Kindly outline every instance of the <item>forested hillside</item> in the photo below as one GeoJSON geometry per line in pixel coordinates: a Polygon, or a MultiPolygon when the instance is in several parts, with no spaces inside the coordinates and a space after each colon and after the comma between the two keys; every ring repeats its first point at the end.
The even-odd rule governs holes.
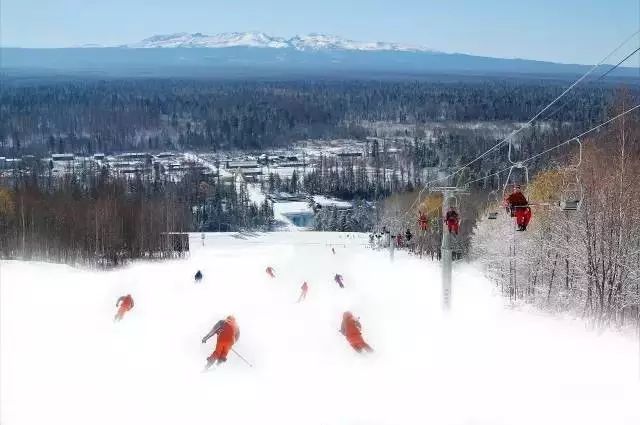
{"type": "MultiPolygon", "coordinates": [[[[133,150],[153,150],[189,148],[207,150],[232,149],[252,149],[290,145],[293,141],[310,138],[362,137],[374,134],[386,124],[403,124],[405,136],[425,137],[424,125],[431,123],[523,122],[558,95],[569,83],[563,80],[509,79],[413,82],[363,81],[218,82],[201,80],[129,79],[101,81],[88,80],[25,84],[14,81],[4,81],[0,99],[0,155],[17,155],[22,153],[69,152],[85,153],[133,150]]],[[[602,119],[608,101],[612,95],[613,87],[594,83],[575,88],[564,100],[569,107],[559,108],[546,121],[556,126],[560,123],[589,123],[602,119]]],[[[469,155],[474,154],[474,145],[460,139],[469,155]]],[[[638,97],[638,88],[632,87],[631,96],[638,97]]]]}

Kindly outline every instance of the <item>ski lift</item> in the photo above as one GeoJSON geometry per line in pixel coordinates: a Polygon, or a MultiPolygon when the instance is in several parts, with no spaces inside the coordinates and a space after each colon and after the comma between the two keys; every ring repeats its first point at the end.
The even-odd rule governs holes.
{"type": "Polygon", "coordinates": [[[577,211],[579,208],[582,202],[583,195],[581,186],[579,182],[574,183],[568,183],[565,187],[561,195],[560,208],[564,211],[577,211]]]}
{"type": "Polygon", "coordinates": [[[453,195],[452,195],[449,197],[450,201],[449,207],[454,209],[457,211],[459,208],[459,202],[457,197],[453,195]]]}
{"type": "Polygon", "coordinates": [[[498,215],[498,211],[494,209],[496,205],[498,205],[499,201],[497,191],[493,190],[489,193],[488,198],[488,204],[490,208],[492,208],[488,213],[487,218],[491,220],[493,220],[497,219],[498,215]]]}
{"type": "Polygon", "coordinates": [[[581,206],[584,196],[583,188],[579,176],[578,171],[582,161],[582,144],[579,138],[574,139],[578,143],[579,149],[578,160],[577,164],[569,167],[569,171],[575,173],[575,182],[571,182],[565,183],[563,176],[563,190],[560,197],[560,208],[564,211],[570,212],[571,211],[577,211],[581,206]]]}
{"type": "Polygon", "coordinates": [[[528,167],[521,162],[516,162],[510,167],[509,172],[505,181],[505,185],[503,187],[503,197],[506,197],[507,189],[510,185],[513,186],[528,186],[529,182],[529,176],[528,167]],[[516,181],[516,176],[518,172],[515,170],[521,170],[522,176],[520,182],[516,181]]]}
{"type": "Polygon", "coordinates": [[[517,161],[517,162],[512,159],[512,142],[513,141],[509,140],[508,159],[511,164],[503,189],[503,197],[506,196],[507,187],[508,187],[512,178],[514,180],[512,185],[528,186],[529,180],[529,175],[528,168],[523,161],[517,161]],[[521,170],[522,176],[520,182],[516,182],[515,179],[517,174],[517,170],[521,170]]]}

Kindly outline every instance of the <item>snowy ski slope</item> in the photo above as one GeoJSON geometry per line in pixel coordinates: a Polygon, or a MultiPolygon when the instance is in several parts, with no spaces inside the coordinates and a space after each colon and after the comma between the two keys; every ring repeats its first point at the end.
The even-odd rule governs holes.
{"type": "Polygon", "coordinates": [[[5,262],[0,263],[1,315],[0,423],[4,425],[251,424],[305,425],[352,424],[484,424],[488,425],[551,424],[640,424],[640,390],[636,341],[613,333],[597,334],[585,331],[583,323],[508,309],[473,265],[458,265],[454,272],[453,311],[447,316],[440,311],[439,265],[398,253],[391,264],[386,253],[365,249],[366,235],[302,232],[244,235],[208,234],[203,248],[198,234],[192,237],[192,255],[188,260],[136,264],[118,271],[96,272],[43,263],[5,262]],[[200,340],[217,320],[231,313],[236,316],[243,335],[234,348],[255,365],[252,369],[231,353],[228,363],[208,373],[200,373],[215,341],[201,344],[200,340]],[[343,310],[350,309],[361,318],[365,338],[377,352],[366,358],[354,353],[338,331],[343,310]],[[119,323],[112,323],[117,297],[127,292],[133,295],[136,307],[119,323]],[[306,302],[296,304],[303,279],[311,285],[306,302]],[[339,289],[332,279],[335,273],[343,274],[346,289],[339,289]],[[192,277],[198,268],[205,274],[202,284],[194,284],[192,277]],[[271,280],[264,272],[268,265],[274,266],[278,278],[271,280]]]}

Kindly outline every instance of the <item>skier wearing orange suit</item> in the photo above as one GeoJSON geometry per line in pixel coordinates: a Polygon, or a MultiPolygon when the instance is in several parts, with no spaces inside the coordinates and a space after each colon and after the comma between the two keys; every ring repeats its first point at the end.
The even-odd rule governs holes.
{"type": "Polygon", "coordinates": [[[119,297],[116,304],[118,308],[116,315],[114,317],[114,321],[120,321],[128,311],[130,311],[134,306],[134,302],[132,297],[129,293],[127,295],[119,297]]]}
{"type": "Polygon", "coordinates": [[[306,281],[305,281],[301,287],[301,293],[298,300],[298,303],[305,299],[308,291],[308,285],[306,281]]]}
{"type": "Polygon", "coordinates": [[[367,352],[372,352],[373,350],[364,340],[362,336],[361,327],[359,320],[355,318],[351,312],[349,311],[343,313],[343,318],[340,331],[345,337],[354,350],[360,353],[364,351],[367,352]]]}
{"type": "Polygon", "coordinates": [[[206,343],[208,339],[217,334],[216,348],[207,359],[207,368],[216,363],[218,364],[226,361],[229,352],[238,340],[240,335],[240,331],[235,319],[233,316],[229,315],[223,320],[219,320],[207,335],[202,338],[202,344],[206,343]]]}

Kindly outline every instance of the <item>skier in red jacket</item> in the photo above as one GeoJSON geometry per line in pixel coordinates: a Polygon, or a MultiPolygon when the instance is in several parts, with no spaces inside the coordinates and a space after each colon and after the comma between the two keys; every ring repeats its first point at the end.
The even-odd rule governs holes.
{"type": "Polygon", "coordinates": [[[127,295],[119,297],[116,304],[118,308],[116,315],[114,317],[114,321],[120,321],[128,311],[130,311],[134,306],[134,302],[132,297],[129,293],[127,295]]]}
{"type": "Polygon", "coordinates": [[[219,364],[226,361],[228,353],[239,339],[240,331],[234,316],[230,315],[223,320],[219,320],[207,335],[202,338],[202,344],[206,343],[208,339],[217,334],[217,340],[215,349],[211,355],[207,359],[206,369],[215,363],[219,364]]]}
{"type": "Polygon", "coordinates": [[[275,273],[274,269],[270,266],[266,268],[266,272],[271,278],[275,278],[275,273]]]}
{"type": "Polygon", "coordinates": [[[523,193],[522,193],[520,185],[515,185],[513,191],[505,200],[505,205],[510,213],[511,217],[515,217],[518,228],[517,231],[526,231],[528,225],[532,216],[528,201],[523,193]]]}
{"type": "Polygon", "coordinates": [[[306,297],[308,290],[308,285],[306,281],[305,281],[301,287],[301,293],[297,302],[299,303],[303,300],[307,298],[306,297]]]}

